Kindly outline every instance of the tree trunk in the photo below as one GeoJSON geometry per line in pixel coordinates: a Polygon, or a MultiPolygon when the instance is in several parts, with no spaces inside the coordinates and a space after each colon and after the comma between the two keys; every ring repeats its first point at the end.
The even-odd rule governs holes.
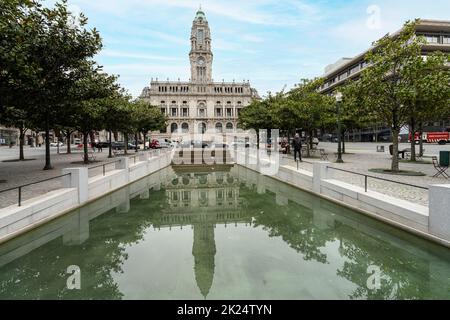
{"type": "Polygon", "coordinates": [[[415,125],[415,121],[414,117],[411,117],[409,127],[410,135],[411,157],[410,161],[412,162],[416,162],[416,158],[415,145],[416,145],[415,138],[416,130],[415,125]]]}
{"type": "Polygon", "coordinates": [[[346,154],[345,141],[345,131],[342,135],[342,142],[341,140],[342,144],[342,154],[346,154]]]}
{"type": "Polygon", "coordinates": [[[145,133],[143,133],[144,146],[144,150],[146,150],[146,146],[147,134],[145,133]]]}
{"type": "Polygon", "coordinates": [[[94,145],[95,143],[95,136],[94,131],[89,131],[89,135],[91,143],[91,145],[94,145]]]}
{"type": "Polygon", "coordinates": [[[88,147],[88,138],[89,132],[83,132],[83,138],[84,156],[84,164],[89,164],[88,147]]]}
{"type": "Polygon", "coordinates": [[[419,127],[419,143],[420,147],[419,150],[420,148],[419,155],[422,156],[423,156],[424,152],[423,145],[423,138],[422,140],[423,132],[423,124],[424,123],[420,122],[419,127]]]}
{"type": "Polygon", "coordinates": [[[256,130],[257,138],[257,148],[259,151],[260,145],[260,139],[259,130],[260,129],[256,130]]]}
{"type": "Polygon", "coordinates": [[[128,155],[128,134],[124,134],[124,154],[127,155],[128,155]]]}
{"type": "MultiPolygon", "coordinates": [[[[311,142],[310,139],[312,139],[310,135],[309,138],[308,136],[306,140],[307,154],[307,158],[310,158],[310,145],[311,147],[310,142],[311,142]]],[[[310,133],[309,131],[308,133],[310,133]]]]}
{"type": "Polygon", "coordinates": [[[19,161],[23,161],[25,160],[24,155],[24,148],[25,130],[23,128],[19,128],[19,161]]]}
{"type": "Polygon", "coordinates": [[[138,150],[138,135],[139,134],[135,133],[135,151],[137,154],[138,150]]]}
{"type": "Polygon", "coordinates": [[[45,124],[45,165],[43,170],[52,170],[53,168],[51,164],[50,147],[50,134],[49,123],[48,119],[46,119],[45,124]]]}
{"type": "Polygon", "coordinates": [[[113,132],[109,131],[109,147],[108,145],[109,153],[108,158],[113,158],[112,153],[112,133],[113,132]]]}
{"type": "Polygon", "coordinates": [[[67,154],[71,154],[71,131],[67,130],[66,132],[67,138],[66,136],[67,150],[67,154]]]}
{"type": "Polygon", "coordinates": [[[393,151],[391,168],[392,172],[399,172],[399,153],[398,155],[399,147],[399,143],[398,139],[399,135],[399,129],[394,129],[392,130],[393,140],[393,151]]]}

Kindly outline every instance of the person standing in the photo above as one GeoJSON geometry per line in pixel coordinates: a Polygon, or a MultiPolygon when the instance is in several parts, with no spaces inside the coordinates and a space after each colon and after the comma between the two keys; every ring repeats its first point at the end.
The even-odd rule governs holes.
{"type": "Polygon", "coordinates": [[[299,134],[297,133],[293,141],[294,155],[294,160],[297,161],[297,154],[298,152],[299,160],[301,163],[302,161],[302,156],[301,152],[302,148],[302,142],[299,134]]]}

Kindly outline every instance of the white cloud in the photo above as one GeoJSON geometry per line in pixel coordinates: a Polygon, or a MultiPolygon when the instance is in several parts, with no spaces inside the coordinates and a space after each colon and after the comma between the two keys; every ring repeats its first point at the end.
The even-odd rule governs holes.
{"type": "Polygon", "coordinates": [[[99,56],[111,57],[126,58],[136,59],[147,60],[151,60],[172,61],[180,61],[185,60],[178,57],[163,56],[155,55],[145,54],[133,52],[128,52],[112,50],[106,49],[101,52],[99,56]]]}

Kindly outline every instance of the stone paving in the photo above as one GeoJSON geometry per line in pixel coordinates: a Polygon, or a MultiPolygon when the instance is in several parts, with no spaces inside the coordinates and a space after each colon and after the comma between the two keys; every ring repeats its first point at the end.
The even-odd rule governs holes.
{"type": "MultiPolygon", "coordinates": [[[[334,163],[336,159],[336,144],[322,143],[319,148],[324,148],[328,154],[328,158],[332,163],[332,167],[395,181],[428,188],[431,184],[450,184],[450,179],[438,178],[432,178],[436,171],[429,157],[438,153],[439,149],[447,150],[450,146],[439,147],[430,145],[424,147],[432,152],[429,154],[425,153],[424,161],[429,161],[429,164],[400,163],[400,169],[405,170],[418,171],[427,175],[425,176],[401,176],[372,173],[368,169],[379,168],[390,168],[391,162],[391,157],[388,152],[380,153],[375,152],[376,144],[352,144],[346,147],[348,154],[343,155],[344,164],[340,164],[334,163]],[[367,149],[367,145],[372,147],[367,149]]],[[[385,181],[368,178],[368,190],[374,191],[394,197],[410,201],[419,204],[428,206],[428,191],[418,188],[407,186],[385,181]]],[[[335,171],[333,178],[364,188],[365,183],[365,177],[343,172],[335,171]]],[[[304,160],[311,163],[301,163],[300,168],[304,170],[312,171],[312,163],[321,159],[314,158],[304,160]]],[[[289,165],[296,166],[291,156],[283,161],[288,161],[289,165]]]]}
{"type": "MultiPolygon", "coordinates": [[[[78,150],[74,150],[72,154],[67,154],[63,153],[57,154],[52,154],[51,159],[54,170],[43,171],[43,167],[45,163],[43,154],[33,154],[31,149],[27,149],[25,153],[26,158],[35,158],[35,160],[22,162],[0,162],[0,178],[3,182],[0,185],[0,191],[3,190],[61,175],[62,168],[77,167],[83,167],[87,165],[82,165],[82,152],[78,150]]],[[[63,178],[59,178],[29,186],[23,188],[22,193],[22,201],[33,198],[51,191],[61,188],[63,183],[63,178]]],[[[7,207],[18,203],[18,189],[2,193],[0,193],[0,208],[7,207]]],[[[108,150],[104,149],[102,153],[95,153],[95,162],[88,165],[86,167],[95,167],[102,164],[114,161],[114,159],[108,159],[108,150]]],[[[103,174],[103,167],[88,170],[90,177],[103,174]]],[[[114,169],[114,163],[105,167],[107,171],[114,169]]],[[[0,154],[6,154],[6,149],[0,149],[0,154]]],[[[135,155],[135,151],[129,151],[130,157],[135,155]]]]}
{"type": "MultiPolygon", "coordinates": [[[[442,178],[431,178],[436,172],[432,164],[422,164],[400,163],[401,169],[424,172],[427,176],[419,177],[396,176],[372,173],[367,170],[374,168],[389,168],[391,156],[387,153],[376,153],[376,144],[347,144],[347,153],[343,156],[345,164],[335,164],[336,144],[328,143],[321,143],[319,148],[324,148],[328,154],[329,159],[334,167],[382,178],[424,187],[428,187],[431,184],[449,184],[450,180],[442,178]]],[[[1,162],[1,160],[15,158],[17,150],[4,148],[0,148],[0,191],[10,188],[60,175],[63,168],[84,166],[80,163],[83,154],[77,149],[70,155],[63,153],[57,155],[53,149],[52,162],[55,170],[43,171],[44,161],[43,150],[31,149],[25,149],[26,157],[37,159],[32,161],[20,162],[1,162]]],[[[417,188],[369,178],[367,189],[423,205],[428,205],[428,191],[417,188]]],[[[62,178],[25,187],[22,192],[22,199],[26,200],[62,187],[62,178]]],[[[348,173],[336,171],[334,177],[357,186],[364,187],[364,177],[348,173]]],[[[18,199],[18,191],[15,190],[0,194],[0,208],[16,204],[18,199]]],[[[94,154],[98,162],[88,165],[91,167],[115,160],[107,158],[108,153],[106,149],[101,153],[94,154]]],[[[431,152],[425,156],[438,154],[439,150],[450,150],[450,146],[439,147],[431,145],[424,147],[431,152]]],[[[89,170],[89,176],[102,175],[102,167],[89,170]]],[[[312,171],[312,164],[304,162],[300,165],[301,169],[312,171]]],[[[292,166],[296,165],[292,157],[282,160],[292,166]]],[[[320,159],[304,159],[309,162],[320,161],[320,159]]],[[[115,165],[109,165],[106,170],[111,170],[115,165]]],[[[134,151],[130,151],[130,156],[135,155],[134,151]]],[[[389,145],[385,145],[387,151],[389,145]]]]}

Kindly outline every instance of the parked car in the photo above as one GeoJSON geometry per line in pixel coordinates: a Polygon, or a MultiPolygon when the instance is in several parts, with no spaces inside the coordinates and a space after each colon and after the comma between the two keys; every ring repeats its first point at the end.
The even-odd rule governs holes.
{"type": "Polygon", "coordinates": [[[107,142],[98,142],[94,145],[97,147],[104,148],[109,148],[109,144],[111,143],[107,142]]]}
{"type": "Polygon", "coordinates": [[[153,149],[155,149],[168,148],[172,146],[172,142],[168,139],[165,139],[161,138],[159,139],[153,139],[150,144],[150,148],[153,149]]]}
{"type": "Polygon", "coordinates": [[[59,148],[60,147],[64,146],[64,143],[60,142],[54,142],[49,144],[51,145],[49,146],[54,147],[58,147],[59,144],[59,148]]]}
{"type": "Polygon", "coordinates": [[[254,146],[254,144],[248,141],[240,140],[239,141],[233,142],[231,143],[231,147],[234,148],[249,148],[253,146],[254,146]]]}
{"type": "MultiPolygon", "coordinates": [[[[125,148],[125,143],[123,142],[113,142],[111,145],[113,150],[124,150],[125,148]]],[[[130,143],[128,143],[127,148],[129,150],[135,150],[136,148],[136,146],[134,144],[130,143]]],[[[138,145],[137,147],[138,151],[140,148],[138,145]]]]}
{"type": "Polygon", "coordinates": [[[224,143],[211,143],[213,144],[209,144],[206,148],[214,150],[227,150],[229,149],[229,145],[224,143]]]}
{"type": "Polygon", "coordinates": [[[198,149],[202,148],[203,149],[207,148],[210,146],[211,142],[203,141],[195,141],[186,140],[188,141],[183,141],[177,144],[176,148],[186,149],[193,148],[198,149]]]}

